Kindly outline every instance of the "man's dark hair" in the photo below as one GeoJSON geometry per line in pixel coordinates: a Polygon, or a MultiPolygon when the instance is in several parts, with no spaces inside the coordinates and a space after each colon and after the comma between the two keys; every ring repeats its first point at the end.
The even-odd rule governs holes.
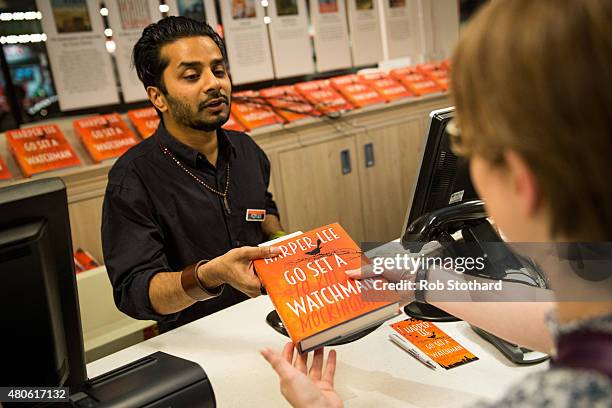
{"type": "Polygon", "coordinates": [[[145,89],[149,86],[153,86],[157,87],[165,94],[167,91],[163,82],[162,74],[169,62],[161,57],[161,48],[165,45],[182,38],[201,36],[205,36],[211,38],[219,48],[225,61],[227,59],[225,47],[223,41],[217,33],[207,23],[180,16],[171,16],[162,19],[155,23],[149,25],[144,29],[141,37],[134,46],[132,56],[132,63],[136,70],[138,77],[144,85],[145,89]]]}

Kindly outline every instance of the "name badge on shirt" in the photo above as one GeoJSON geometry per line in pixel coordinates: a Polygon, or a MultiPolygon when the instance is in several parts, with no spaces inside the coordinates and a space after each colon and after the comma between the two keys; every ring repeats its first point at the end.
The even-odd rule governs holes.
{"type": "Polygon", "coordinates": [[[265,220],[266,214],[266,210],[262,209],[247,209],[246,212],[246,221],[258,222],[262,222],[265,220]]]}

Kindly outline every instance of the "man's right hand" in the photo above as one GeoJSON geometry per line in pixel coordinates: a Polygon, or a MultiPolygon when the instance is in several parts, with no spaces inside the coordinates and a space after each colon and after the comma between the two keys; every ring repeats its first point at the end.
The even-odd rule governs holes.
{"type": "Polygon", "coordinates": [[[224,283],[228,284],[251,297],[258,297],[261,293],[261,283],[253,268],[252,261],[256,259],[267,258],[276,256],[280,252],[280,248],[267,246],[265,247],[244,247],[232,249],[225,254],[216,258],[201,266],[197,271],[199,280],[207,287],[212,289],[217,287],[224,283]]]}

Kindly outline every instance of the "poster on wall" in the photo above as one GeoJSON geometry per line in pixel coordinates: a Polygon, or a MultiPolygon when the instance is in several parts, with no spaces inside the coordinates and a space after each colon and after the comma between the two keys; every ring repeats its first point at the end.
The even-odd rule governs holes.
{"type": "Polygon", "coordinates": [[[36,4],[42,15],[42,27],[47,36],[46,44],[58,96],[60,109],[64,111],[118,103],[119,99],[116,88],[111,59],[106,49],[103,23],[99,11],[99,6],[97,0],[36,0],[36,4]]]}
{"type": "Polygon", "coordinates": [[[224,23],[225,40],[232,79],[235,85],[271,79],[274,77],[273,65],[266,26],[264,22],[264,11],[259,0],[227,0],[220,2],[222,19],[224,23]]]}
{"type": "Polygon", "coordinates": [[[178,15],[183,16],[200,21],[204,21],[217,31],[218,26],[218,22],[215,5],[215,0],[176,0],[171,3],[167,2],[165,3],[169,5],[169,10],[168,15],[178,15]]]}
{"type": "Polygon", "coordinates": [[[381,15],[382,19],[382,41],[384,45],[383,51],[385,60],[409,57],[413,58],[417,57],[419,53],[418,30],[416,19],[418,18],[418,2],[414,0],[378,0],[382,11],[381,15]]]}
{"type": "Polygon", "coordinates": [[[351,59],[346,12],[345,0],[310,0],[310,13],[314,30],[314,45],[316,57],[316,67],[319,72],[349,68],[351,67],[351,59]]]}
{"type": "Polygon", "coordinates": [[[161,16],[158,3],[147,0],[106,0],[105,4],[109,11],[108,18],[109,25],[113,32],[113,39],[116,45],[115,56],[124,101],[128,103],[148,99],[145,90],[137,75],[135,70],[131,65],[131,58],[133,47],[142,34],[143,29],[150,24],[159,20],[161,16]]]}
{"type": "Polygon", "coordinates": [[[354,66],[359,66],[375,64],[383,59],[383,52],[379,16],[379,6],[377,0],[347,0],[350,33],[351,39],[351,49],[354,66]]]}
{"type": "Polygon", "coordinates": [[[308,33],[308,19],[305,0],[269,0],[268,15],[272,18],[269,25],[274,67],[277,78],[284,78],[294,76],[310,74],[314,72],[314,64],[310,39],[308,33]]]}

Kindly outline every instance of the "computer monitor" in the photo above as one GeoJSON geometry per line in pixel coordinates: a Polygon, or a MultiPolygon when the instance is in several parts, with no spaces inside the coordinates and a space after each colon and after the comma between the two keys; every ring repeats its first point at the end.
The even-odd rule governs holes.
{"type": "Polygon", "coordinates": [[[450,142],[446,128],[449,122],[454,116],[454,106],[430,112],[428,130],[426,142],[421,158],[419,175],[413,191],[411,203],[407,211],[401,233],[402,237],[410,225],[421,216],[435,210],[460,203],[480,199],[472,186],[469,171],[469,161],[463,158],[458,157],[451,151],[450,142]]]}
{"type": "Polygon", "coordinates": [[[0,335],[3,347],[0,353],[0,386],[60,386],[77,387],[87,379],[84,350],[74,268],[66,189],[60,178],[54,178],[28,182],[0,189],[0,312],[3,329],[0,335]]]}

